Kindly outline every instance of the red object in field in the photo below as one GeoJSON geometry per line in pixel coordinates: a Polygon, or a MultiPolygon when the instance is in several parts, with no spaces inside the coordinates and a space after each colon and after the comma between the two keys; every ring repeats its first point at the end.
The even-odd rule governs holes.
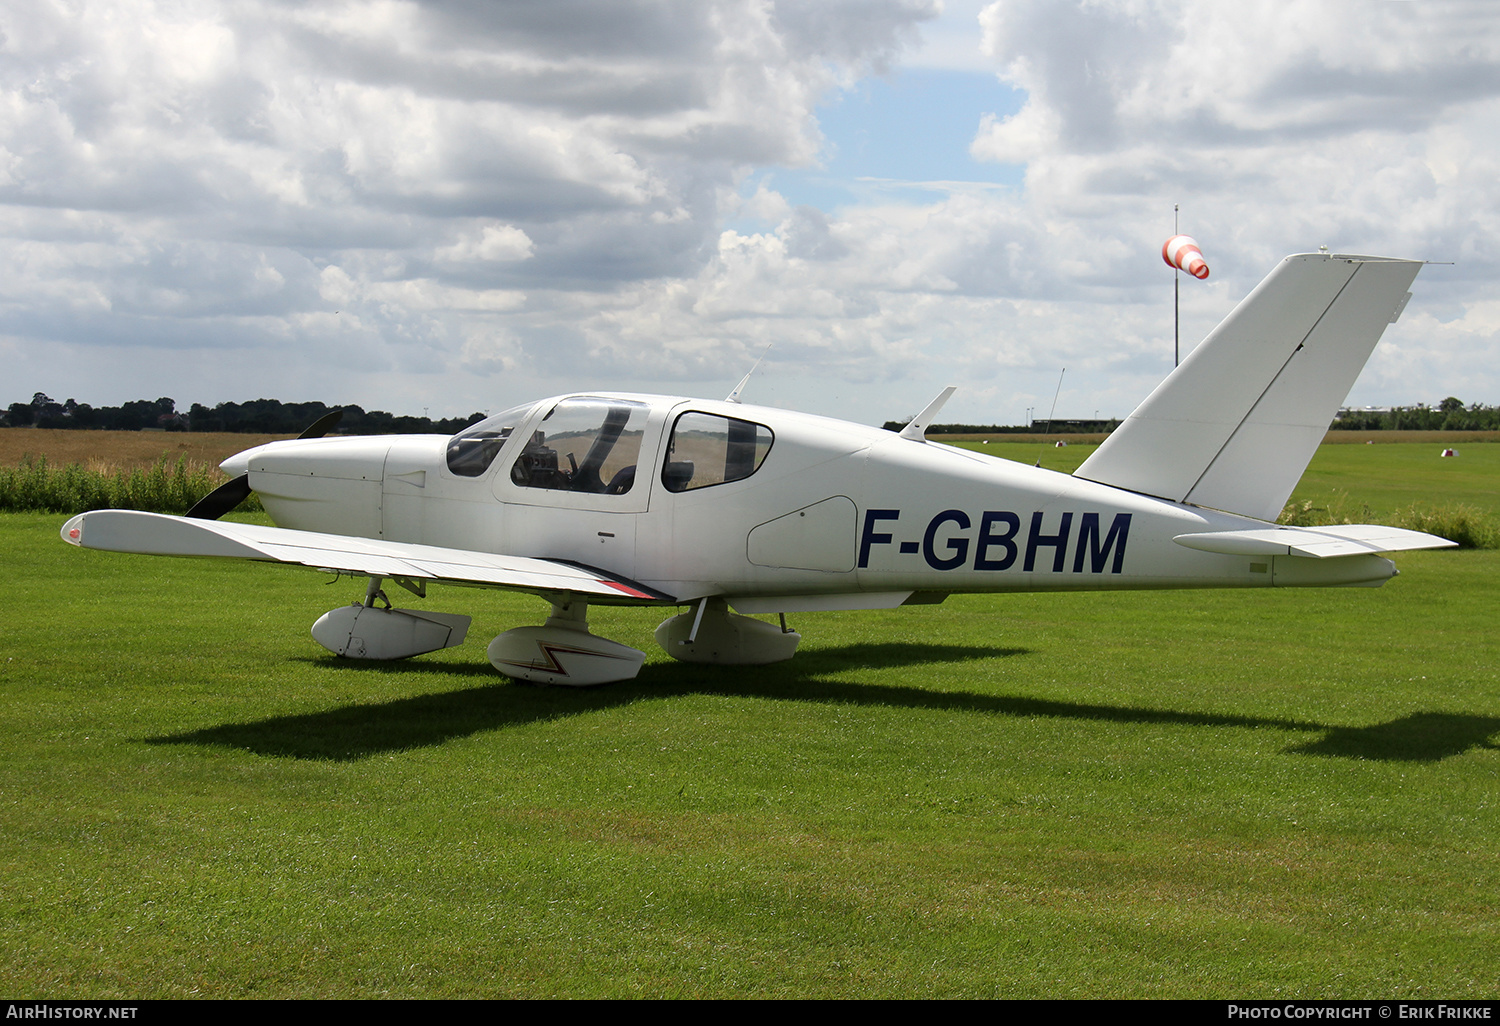
{"type": "Polygon", "coordinates": [[[1175,235],[1165,242],[1162,249],[1163,260],[1170,266],[1187,272],[1200,280],[1208,278],[1210,272],[1198,243],[1191,237],[1184,235],[1175,235]]]}

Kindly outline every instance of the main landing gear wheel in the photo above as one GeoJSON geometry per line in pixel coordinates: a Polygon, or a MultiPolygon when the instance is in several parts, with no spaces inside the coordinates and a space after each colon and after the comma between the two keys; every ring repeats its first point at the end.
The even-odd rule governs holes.
{"type": "Polygon", "coordinates": [[[404,658],[459,645],[465,640],[472,619],[467,615],[392,608],[381,587],[382,578],[371,577],[365,601],[329,611],[317,620],[311,630],[314,640],[337,655],[360,659],[391,660],[404,658]]]}
{"type": "Polygon", "coordinates": [[[763,665],[791,659],[801,641],[801,634],[786,628],[784,617],[780,626],[731,612],[725,600],[718,598],[705,598],[696,603],[694,610],[666,620],[655,631],[655,639],[668,654],[680,661],[724,665],[763,665]]]}

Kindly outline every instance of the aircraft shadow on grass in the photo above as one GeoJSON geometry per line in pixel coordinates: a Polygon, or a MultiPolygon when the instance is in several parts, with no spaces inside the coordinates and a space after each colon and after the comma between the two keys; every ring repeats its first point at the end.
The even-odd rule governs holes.
{"type": "Polygon", "coordinates": [[[320,712],[270,718],[145,739],[150,744],[214,745],[278,757],[349,761],[401,750],[433,746],[476,733],[603,710],[646,700],[697,694],[839,704],[956,711],[1016,717],[1210,727],[1270,728],[1320,734],[1318,738],[1285,750],[1297,754],[1386,761],[1433,762],[1476,749],[1500,749],[1490,738],[1500,731],[1500,717],[1422,711],[1385,723],[1364,727],[1331,726],[1307,720],[1176,711],[831,680],[823,675],[854,670],[993,659],[1029,654],[1027,649],[910,643],[867,643],[807,652],[793,665],[777,667],[715,667],[710,678],[691,664],[657,664],[645,667],[636,680],[592,689],[531,687],[496,679],[490,667],[439,663],[386,664],[324,659],[310,660],[337,672],[410,674],[414,671],[484,678],[479,686],[377,703],[348,705],[320,712]]]}

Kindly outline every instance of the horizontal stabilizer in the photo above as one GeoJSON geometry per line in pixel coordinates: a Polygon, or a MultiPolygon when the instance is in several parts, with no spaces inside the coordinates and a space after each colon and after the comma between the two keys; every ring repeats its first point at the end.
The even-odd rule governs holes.
{"type": "Polygon", "coordinates": [[[137,511],[107,510],[84,513],[70,519],[61,530],[64,540],[85,548],[173,556],[244,559],[293,564],[347,574],[434,581],[519,591],[544,596],[571,594],[587,596],[590,602],[610,604],[674,604],[672,597],[649,587],[596,569],[557,561],[211,520],[196,520],[137,511]]]}
{"type": "Polygon", "coordinates": [[[1456,543],[1431,534],[1380,525],[1338,525],[1316,528],[1275,528],[1178,535],[1173,540],[1179,545],[1203,551],[1239,555],[1288,555],[1321,558],[1448,547],[1454,547],[1456,543]]]}
{"type": "Polygon", "coordinates": [[[1285,258],[1134,411],[1075,472],[1078,477],[1124,489],[1271,521],[1279,514],[1382,333],[1403,306],[1421,262],[1362,256],[1303,254],[1285,258]]]}

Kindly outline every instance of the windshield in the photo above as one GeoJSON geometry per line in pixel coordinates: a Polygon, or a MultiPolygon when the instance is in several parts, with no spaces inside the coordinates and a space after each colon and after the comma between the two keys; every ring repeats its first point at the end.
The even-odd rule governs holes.
{"type": "Polygon", "coordinates": [[[447,448],[447,463],[450,470],[458,476],[479,477],[486,472],[515,428],[521,423],[534,407],[534,403],[510,409],[474,424],[452,437],[447,448]]]}
{"type": "Polygon", "coordinates": [[[511,470],[512,481],[523,487],[617,495],[627,494],[633,485],[648,407],[642,403],[589,397],[563,400],[554,407],[531,434],[511,470]]]}

